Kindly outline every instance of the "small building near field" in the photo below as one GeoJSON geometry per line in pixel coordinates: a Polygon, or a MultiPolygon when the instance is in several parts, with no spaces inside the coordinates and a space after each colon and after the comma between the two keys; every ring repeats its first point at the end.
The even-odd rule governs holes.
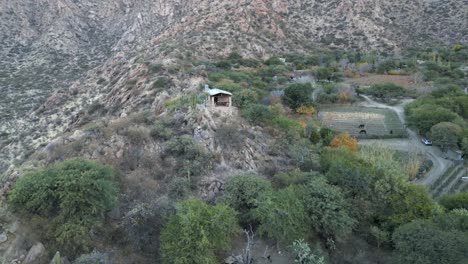
{"type": "Polygon", "coordinates": [[[212,89],[210,89],[208,85],[205,85],[205,92],[207,95],[207,106],[210,107],[231,107],[232,105],[232,93],[222,90],[216,88],[212,89]]]}

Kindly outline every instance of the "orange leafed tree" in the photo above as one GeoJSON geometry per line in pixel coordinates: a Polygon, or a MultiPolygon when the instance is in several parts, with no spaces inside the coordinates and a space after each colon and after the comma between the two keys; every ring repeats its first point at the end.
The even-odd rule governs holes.
{"type": "Polygon", "coordinates": [[[331,147],[336,147],[334,148],[341,147],[345,147],[354,152],[358,150],[358,147],[356,138],[347,133],[341,133],[336,136],[333,139],[330,144],[331,147]]]}

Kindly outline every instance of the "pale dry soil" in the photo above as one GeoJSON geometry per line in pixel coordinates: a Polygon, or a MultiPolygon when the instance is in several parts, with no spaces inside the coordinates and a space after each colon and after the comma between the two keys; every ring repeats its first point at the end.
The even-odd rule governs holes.
{"type": "MultiPolygon", "coordinates": [[[[448,168],[453,165],[452,161],[443,158],[443,154],[440,149],[434,146],[427,146],[421,143],[420,138],[415,132],[408,128],[406,129],[410,139],[397,139],[375,140],[359,140],[359,145],[368,145],[374,143],[379,143],[394,149],[402,151],[411,152],[417,151],[423,153],[432,161],[433,165],[430,171],[426,174],[424,178],[418,180],[418,183],[428,186],[430,185],[445,173],[448,168]]],[[[399,105],[391,106],[376,102],[367,96],[361,95],[366,101],[360,103],[361,106],[383,108],[390,109],[396,112],[402,123],[405,124],[404,106],[412,101],[412,99],[405,99],[399,105]]]]}

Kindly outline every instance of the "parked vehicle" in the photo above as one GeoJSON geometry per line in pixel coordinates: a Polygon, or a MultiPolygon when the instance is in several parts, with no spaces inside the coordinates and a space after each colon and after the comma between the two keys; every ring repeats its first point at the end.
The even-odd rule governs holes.
{"type": "Polygon", "coordinates": [[[424,145],[432,145],[432,141],[431,140],[426,138],[422,138],[421,141],[424,145]]]}

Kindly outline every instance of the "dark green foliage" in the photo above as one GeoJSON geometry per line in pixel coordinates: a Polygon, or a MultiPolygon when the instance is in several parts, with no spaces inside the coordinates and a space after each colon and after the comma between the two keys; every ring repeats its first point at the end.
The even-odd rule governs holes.
{"type": "Polygon", "coordinates": [[[434,145],[440,146],[443,151],[445,151],[452,148],[456,148],[462,133],[462,128],[455,124],[448,122],[442,122],[433,126],[430,131],[432,141],[433,141],[434,145]]]}
{"type": "Polygon", "coordinates": [[[307,217],[304,205],[297,194],[297,190],[292,187],[276,191],[264,193],[259,200],[258,206],[254,211],[254,215],[259,221],[261,223],[258,230],[261,233],[282,243],[290,244],[295,240],[307,237],[310,231],[310,222],[307,217]]]}
{"type": "Polygon", "coordinates": [[[163,70],[163,65],[161,64],[157,64],[157,63],[155,64],[150,64],[148,67],[149,72],[153,74],[156,73],[157,73],[163,70]]]}
{"type": "Polygon", "coordinates": [[[367,89],[361,89],[360,92],[374,96],[381,99],[386,99],[390,98],[404,95],[406,91],[403,87],[398,86],[392,83],[386,83],[382,84],[376,84],[367,89]]]}
{"type": "Polygon", "coordinates": [[[313,172],[310,173],[304,172],[299,169],[296,169],[291,171],[279,173],[275,175],[274,176],[272,180],[273,185],[277,188],[282,188],[287,187],[291,185],[299,185],[304,184],[310,179],[318,176],[318,174],[313,172]]]}
{"type": "MultiPolygon", "coordinates": [[[[463,92],[459,85],[453,84],[448,84],[450,85],[443,86],[440,88],[432,92],[431,93],[432,96],[436,98],[448,97],[448,96],[452,97],[453,96],[463,96],[463,92]]],[[[451,79],[447,80],[444,79],[443,82],[449,82],[450,80],[451,79]]]]}
{"type": "Polygon", "coordinates": [[[439,228],[445,231],[457,231],[464,235],[468,239],[468,209],[454,209],[444,214],[440,214],[434,217],[432,220],[439,228]]]}
{"type": "Polygon", "coordinates": [[[331,67],[321,67],[316,70],[316,75],[318,80],[322,81],[326,81],[330,82],[332,81],[337,82],[341,80],[341,74],[339,73],[337,68],[331,67]]]}
{"type": "Polygon", "coordinates": [[[248,120],[253,123],[265,123],[269,122],[274,118],[274,114],[267,106],[259,104],[251,104],[242,111],[242,116],[248,120]]]}
{"type": "Polygon", "coordinates": [[[227,70],[232,68],[232,64],[231,61],[227,60],[223,60],[225,61],[220,61],[216,63],[215,64],[217,68],[218,66],[218,68],[227,70]]]}
{"type": "Polygon", "coordinates": [[[323,145],[327,146],[330,145],[331,141],[332,141],[336,134],[336,132],[326,127],[321,127],[319,133],[321,139],[323,143],[323,145]]]}
{"type": "MultiPolygon", "coordinates": [[[[312,132],[311,130],[310,136],[309,138],[312,144],[316,144],[320,142],[321,138],[321,137],[318,131],[317,130],[313,130],[312,132]]],[[[327,141],[329,142],[327,143],[330,143],[332,139],[327,141]]]]}
{"type": "Polygon", "coordinates": [[[170,79],[166,77],[160,77],[153,83],[152,87],[159,90],[167,89],[172,83],[170,79]]]}
{"type": "Polygon", "coordinates": [[[269,58],[269,59],[265,61],[265,64],[270,66],[273,65],[284,65],[284,63],[279,59],[281,58],[276,57],[273,57],[269,58]]]}
{"type": "Polygon", "coordinates": [[[411,103],[406,108],[406,110],[410,115],[412,110],[422,107],[425,105],[429,105],[431,107],[441,107],[449,110],[459,115],[464,118],[468,118],[468,95],[451,95],[451,93],[447,93],[442,97],[436,97],[428,96],[419,98],[411,103]]]}
{"type": "Polygon", "coordinates": [[[318,177],[314,177],[308,181],[308,183],[301,188],[299,188],[299,194],[304,204],[306,214],[307,214],[315,231],[322,235],[322,236],[334,239],[344,239],[350,234],[356,222],[349,215],[349,208],[340,188],[328,184],[324,178],[318,177]]]}
{"type": "Polygon", "coordinates": [[[291,109],[296,110],[301,106],[308,106],[312,105],[313,101],[312,100],[312,87],[310,83],[305,83],[303,84],[299,83],[295,83],[297,84],[292,84],[287,87],[284,92],[284,94],[282,98],[283,102],[291,108],[291,109]]]}
{"type": "Polygon", "coordinates": [[[171,129],[163,123],[161,121],[150,127],[150,136],[154,138],[155,139],[168,140],[172,137],[173,133],[172,129],[171,129]]]}
{"type": "Polygon", "coordinates": [[[407,108],[408,118],[407,116],[408,125],[413,126],[419,129],[419,132],[423,135],[430,131],[431,127],[439,123],[444,122],[451,122],[455,120],[459,116],[455,113],[445,108],[433,105],[423,105],[416,108],[411,107],[407,108]]]}
{"type": "Polygon", "coordinates": [[[442,206],[448,210],[459,209],[467,209],[468,211],[468,193],[464,192],[460,193],[450,194],[445,195],[441,198],[439,202],[442,206]]]}
{"type": "Polygon", "coordinates": [[[460,70],[456,68],[451,67],[447,65],[438,64],[433,62],[428,62],[426,63],[425,64],[425,68],[423,71],[425,78],[426,81],[433,81],[439,78],[447,77],[456,80],[461,79],[464,77],[464,73],[460,70]]]}
{"type": "Polygon", "coordinates": [[[243,109],[252,104],[256,103],[258,99],[258,95],[255,91],[248,89],[242,89],[242,90],[234,94],[233,99],[233,104],[241,109],[243,109]]]}
{"type": "Polygon", "coordinates": [[[189,197],[191,189],[191,185],[190,181],[186,178],[175,178],[170,181],[170,182],[168,186],[168,195],[172,200],[176,201],[185,199],[189,197]]]}
{"type": "Polygon", "coordinates": [[[204,151],[201,147],[194,142],[191,136],[187,135],[185,135],[178,137],[174,137],[166,143],[166,153],[174,157],[176,157],[178,172],[180,176],[184,176],[188,178],[192,176],[199,176],[211,168],[211,162],[212,156],[204,151]]]}
{"type": "Polygon", "coordinates": [[[231,237],[237,230],[235,215],[234,210],[224,205],[211,206],[199,200],[192,199],[182,202],[177,205],[177,213],[169,219],[169,222],[162,232],[161,237],[161,251],[163,263],[186,264],[199,263],[214,264],[218,263],[215,253],[219,250],[226,249],[229,245],[231,237]]]}
{"type": "Polygon", "coordinates": [[[441,230],[435,225],[429,221],[419,220],[404,225],[398,228],[395,232],[392,237],[397,253],[398,263],[405,264],[431,264],[435,263],[442,264],[464,264],[468,259],[468,255],[466,250],[466,246],[468,242],[467,236],[453,231],[445,231],[441,230]]]}
{"type": "Polygon", "coordinates": [[[395,60],[386,60],[388,61],[381,62],[377,67],[376,72],[380,74],[388,73],[390,71],[398,68],[398,66],[395,60]]]}
{"type": "Polygon", "coordinates": [[[412,221],[418,219],[426,219],[431,217],[438,209],[436,204],[432,199],[425,188],[423,186],[412,184],[408,184],[402,188],[399,193],[392,193],[389,197],[388,202],[381,210],[389,211],[388,218],[386,221],[386,226],[391,229],[398,226],[412,221]]]}
{"type": "Polygon", "coordinates": [[[257,176],[243,175],[245,176],[236,176],[230,179],[228,183],[226,184],[224,193],[220,200],[222,202],[234,209],[239,213],[240,224],[245,225],[253,221],[252,212],[258,205],[258,200],[264,193],[272,190],[270,182],[257,176]]]}
{"type": "Polygon", "coordinates": [[[351,204],[353,209],[351,213],[353,218],[363,221],[378,220],[382,228],[391,231],[399,225],[406,223],[419,218],[429,218],[438,210],[437,206],[428,194],[424,187],[407,183],[405,177],[399,170],[399,164],[387,159],[380,160],[375,156],[375,161],[369,163],[357,157],[351,152],[344,149],[327,149],[322,154],[322,164],[325,169],[327,179],[333,184],[341,187],[346,197],[351,204]]]}
{"type": "Polygon", "coordinates": [[[315,255],[312,251],[310,247],[305,241],[301,239],[302,240],[297,240],[293,242],[292,249],[294,253],[295,257],[295,259],[294,263],[297,264],[324,264],[326,263],[324,258],[319,255],[315,255]]]}
{"type": "Polygon", "coordinates": [[[45,235],[51,239],[61,251],[75,254],[88,248],[92,240],[91,230],[104,221],[105,214],[116,204],[117,191],[113,169],[94,162],[76,159],[67,161],[47,168],[37,170],[22,177],[18,180],[9,197],[9,201],[14,210],[25,216],[38,216],[50,221],[49,229],[45,235]]]}

